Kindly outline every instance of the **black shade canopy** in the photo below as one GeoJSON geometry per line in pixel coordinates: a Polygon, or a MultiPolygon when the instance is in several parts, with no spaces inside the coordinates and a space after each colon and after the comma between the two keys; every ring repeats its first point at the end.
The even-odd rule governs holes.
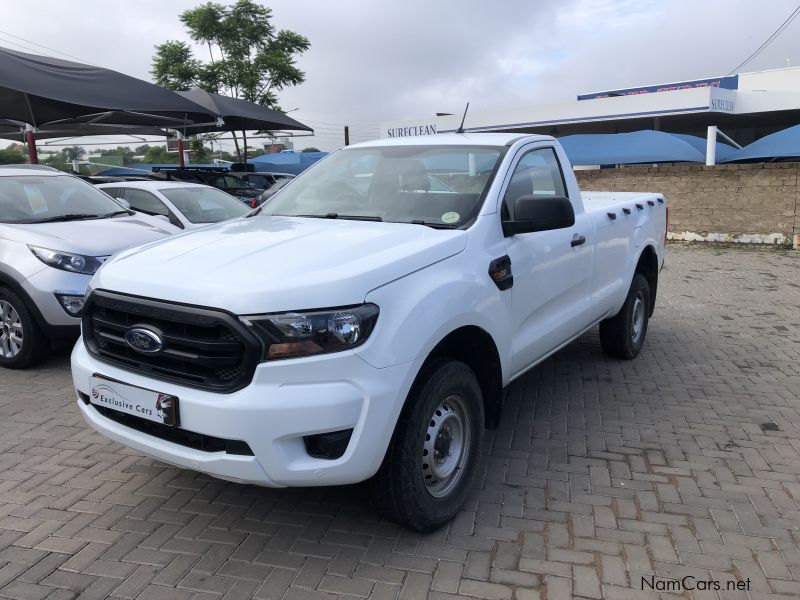
{"type": "MultiPolygon", "coordinates": [[[[88,136],[108,135],[153,136],[167,137],[173,135],[158,127],[146,126],[79,123],[75,124],[52,124],[44,126],[36,132],[36,138],[41,139],[66,138],[88,136]]],[[[19,141],[25,141],[24,126],[16,122],[0,119],[0,139],[5,139],[19,141]]]]}
{"type": "Polygon", "coordinates": [[[185,129],[190,133],[196,133],[216,131],[278,130],[289,130],[314,131],[310,128],[282,113],[245,100],[225,96],[199,89],[176,93],[200,106],[224,120],[224,125],[219,126],[211,125],[189,126],[185,129]]]}
{"type": "MultiPolygon", "coordinates": [[[[0,48],[0,118],[12,119],[38,126],[54,121],[109,111],[129,111],[146,115],[162,115],[202,123],[213,120],[212,114],[216,114],[169,90],[118,72],[94,66],[0,48]]],[[[142,118],[134,124],[156,124],[142,118]]]]}

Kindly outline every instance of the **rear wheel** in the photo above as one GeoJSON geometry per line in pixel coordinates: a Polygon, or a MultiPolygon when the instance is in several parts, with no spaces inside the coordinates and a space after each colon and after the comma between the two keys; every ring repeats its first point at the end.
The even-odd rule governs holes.
{"type": "Polygon", "coordinates": [[[631,284],[625,303],[617,315],[600,323],[600,339],[603,352],[610,356],[625,359],[632,359],[638,355],[643,345],[648,326],[650,310],[650,289],[647,279],[640,273],[636,273],[631,284]]]}
{"type": "Polygon", "coordinates": [[[6,288],[0,288],[0,366],[15,369],[22,369],[39,362],[46,354],[49,348],[48,341],[41,332],[32,315],[20,297],[12,291],[6,288]]]}
{"type": "Polygon", "coordinates": [[[444,358],[429,365],[421,375],[409,396],[394,433],[381,468],[372,481],[372,502],[377,510],[400,525],[419,531],[430,531],[450,521],[461,507],[472,482],[480,456],[484,433],[484,414],[481,390],[475,373],[466,364],[444,358]]]}

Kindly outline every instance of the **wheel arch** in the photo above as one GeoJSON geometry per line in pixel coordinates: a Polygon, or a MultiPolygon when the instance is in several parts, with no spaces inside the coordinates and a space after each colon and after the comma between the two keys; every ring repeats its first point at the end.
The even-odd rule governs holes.
{"type": "Polygon", "coordinates": [[[29,295],[21,285],[6,273],[0,272],[0,287],[5,287],[20,297],[25,306],[33,316],[37,324],[43,330],[47,329],[48,325],[40,311],[29,295]]]}
{"type": "Polygon", "coordinates": [[[441,359],[448,358],[462,362],[472,369],[479,381],[483,398],[486,428],[493,429],[498,425],[501,410],[503,393],[502,382],[502,370],[499,352],[492,336],[481,327],[469,325],[460,327],[446,334],[432,349],[421,367],[413,385],[416,386],[431,366],[441,359]]]}
{"type": "Polygon", "coordinates": [[[649,287],[649,309],[648,318],[653,316],[657,294],[658,278],[658,253],[653,245],[648,244],[641,252],[633,273],[640,273],[647,279],[649,287]]]}

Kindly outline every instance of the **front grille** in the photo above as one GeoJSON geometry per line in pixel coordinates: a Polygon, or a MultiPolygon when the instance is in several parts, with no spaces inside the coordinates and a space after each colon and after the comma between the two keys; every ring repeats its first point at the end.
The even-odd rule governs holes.
{"type": "Polygon", "coordinates": [[[212,309],[169,303],[95,290],[88,299],[83,311],[83,335],[88,351],[98,358],[127,370],[142,373],[154,378],[196,388],[228,393],[241,389],[250,383],[262,351],[260,342],[231,314],[212,309]],[[154,353],[143,353],[133,349],[125,340],[126,331],[134,327],[141,327],[156,333],[163,343],[162,349],[154,353]]]}
{"type": "Polygon", "coordinates": [[[166,441],[204,452],[223,452],[234,455],[253,456],[253,451],[246,442],[239,440],[231,440],[197,433],[156,422],[147,420],[102,406],[91,404],[88,395],[79,392],[81,398],[85,404],[90,406],[103,416],[125,426],[166,441]]]}

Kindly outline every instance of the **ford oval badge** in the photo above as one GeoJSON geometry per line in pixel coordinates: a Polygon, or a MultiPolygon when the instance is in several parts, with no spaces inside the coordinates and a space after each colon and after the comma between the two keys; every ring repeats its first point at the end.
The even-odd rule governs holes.
{"type": "Polygon", "coordinates": [[[127,344],[133,349],[139,352],[151,354],[159,352],[163,347],[163,342],[159,335],[150,330],[142,328],[132,328],[126,331],[124,338],[127,344]]]}

